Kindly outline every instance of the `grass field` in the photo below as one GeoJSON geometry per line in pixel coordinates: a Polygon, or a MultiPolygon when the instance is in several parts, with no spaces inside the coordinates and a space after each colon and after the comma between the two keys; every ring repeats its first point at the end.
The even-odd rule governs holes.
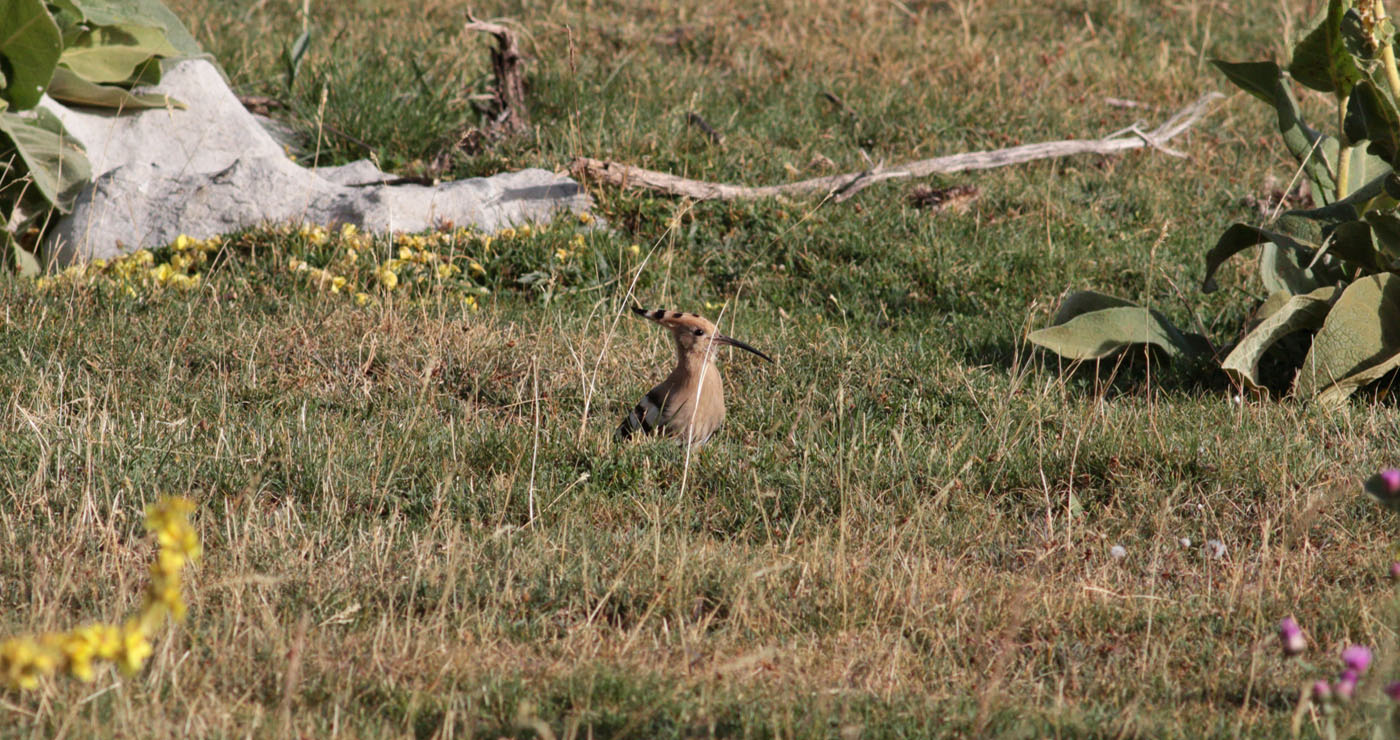
{"type": "MultiPolygon", "coordinates": [[[[706,205],[596,187],[605,232],[567,221],[528,237],[501,238],[471,292],[429,284],[357,304],[288,270],[292,258],[325,264],[333,247],[275,228],[233,236],[195,291],[129,295],[101,287],[0,280],[0,634],[56,630],[134,610],[152,549],[141,528],[140,507],[167,492],[192,497],[207,555],[190,576],[188,622],[162,635],[145,672],[0,695],[0,736],[241,737],[1280,737],[1289,734],[1300,687],[1335,671],[1337,652],[1356,641],[1383,654],[1358,702],[1337,717],[1345,737],[1389,709],[1379,687],[1394,677],[1396,608],[1387,580],[1394,522],[1360,495],[1359,479],[1394,462],[1400,421],[1394,399],[1369,390],[1338,413],[1279,399],[1243,398],[1212,368],[1131,361],[1097,375],[1028,350],[1025,332],[1046,323],[1062,290],[1094,288],[1138,301],[1222,340],[1235,336],[1262,290],[1246,258],[1227,266],[1219,293],[1201,295],[1202,254],[1231,221],[1260,219],[1242,200],[1293,174],[1267,110],[1233,93],[1176,146],[1186,161],[1150,151],[1045,162],[938,180],[981,189],[967,213],[930,213],[906,202],[914,182],[878,184],[844,204],[815,199],[706,205]],[[621,311],[632,281],[643,305],[725,315],[723,330],[775,356],[774,366],[734,351],[722,359],[731,413],[718,438],[689,458],[671,441],[614,442],[613,427],[673,359],[667,337],[621,311]],[[1309,633],[1312,668],[1280,658],[1273,626],[1292,613],[1309,633]]],[[[710,180],[767,184],[886,163],[1044,140],[1100,136],[1143,120],[1153,125],[1209,89],[1230,92],[1208,59],[1279,59],[1318,2],[901,2],[479,3],[478,16],[514,19],[526,39],[536,137],[451,156],[447,176],[464,177],[594,155],[710,180]],[[685,123],[695,110],[727,136],[721,148],[685,123]],[[1108,97],[1139,100],[1152,110],[1111,107],[1108,97]]],[[[241,92],[282,98],[307,162],[340,163],[372,154],[387,167],[422,173],[476,117],[467,99],[490,83],[486,39],[463,33],[460,3],[311,2],[312,49],[289,90],[280,55],[303,28],[302,3],[172,2],[241,92]]],[[[1319,736],[1323,717],[1299,717],[1301,736],[1319,736]]]]}

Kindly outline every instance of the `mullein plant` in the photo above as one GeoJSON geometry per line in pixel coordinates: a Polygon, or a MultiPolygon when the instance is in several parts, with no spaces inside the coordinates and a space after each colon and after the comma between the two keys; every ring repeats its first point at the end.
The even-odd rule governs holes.
{"type": "Polygon", "coordinates": [[[1229,82],[1273,109],[1281,140],[1296,161],[1295,180],[1307,183],[1317,207],[1268,214],[1260,223],[1234,223],[1206,254],[1202,293],[1216,290],[1216,271],[1235,255],[1258,248],[1259,302],[1235,344],[1218,349],[1204,336],[1180,330],[1156,309],[1089,290],[1067,295],[1049,327],[1029,333],[1028,340],[1073,361],[1099,360],[1132,347],[1152,346],[1168,357],[1214,361],[1241,387],[1262,393],[1279,384],[1261,375],[1260,364],[1266,353],[1284,354],[1293,371],[1291,394],[1332,406],[1342,405],[1352,394],[1400,366],[1400,340],[1389,328],[1400,322],[1400,77],[1394,51],[1396,30],[1381,0],[1329,0],[1294,49],[1286,66],[1275,61],[1211,62],[1229,82]],[[1310,127],[1293,93],[1298,85],[1327,97],[1330,107],[1324,126],[1310,127]],[[1311,346],[1283,340],[1299,333],[1313,333],[1311,346]]]}
{"type": "Polygon", "coordinates": [[[139,612],[120,623],[94,623],[68,631],[15,637],[0,641],[0,684],[11,690],[33,690],[44,680],[58,674],[66,674],[81,681],[91,682],[104,664],[114,665],[126,675],[132,675],[141,669],[152,652],[150,639],[163,625],[167,616],[177,622],[183,621],[187,610],[182,595],[181,574],[187,566],[199,560],[202,552],[200,541],[188,517],[195,507],[188,499],[169,497],[146,508],[145,527],[156,536],[158,547],[139,612]]]}

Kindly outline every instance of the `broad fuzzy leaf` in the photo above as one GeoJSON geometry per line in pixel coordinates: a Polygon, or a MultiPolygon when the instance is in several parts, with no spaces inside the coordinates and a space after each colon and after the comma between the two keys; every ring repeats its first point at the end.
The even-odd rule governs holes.
{"type": "Polygon", "coordinates": [[[1214,276],[1219,267],[1232,256],[1248,248],[1265,243],[1273,243],[1301,255],[1305,261],[1301,260],[1294,263],[1307,265],[1315,251],[1311,245],[1307,246],[1287,235],[1244,224],[1237,223],[1231,226],[1220,238],[1217,243],[1205,256],[1206,271],[1201,290],[1207,294],[1218,289],[1214,276]]]}
{"type": "Polygon", "coordinates": [[[1279,340],[1292,333],[1303,330],[1314,330],[1321,327],[1332,302],[1341,289],[1334,287],[1324,287],[1303,295],[1291,295],[1284,293],[1275,293],[1266,304],[1275,302],[1280,298],[1284,299],[1281,305],[1264,317],[1233,349],[1222,363],[1221,367],[1237,381],[1253,388],[1261,386],[1257,375],[1259,361],[1279,340]]]}
{"type": "Polygon", "coordinates": [[[1393,176],[1388,166],[1384,171],[1368,180],[1365,184],[1353,190],[1346,198],[1318,208],[1288,210],[1285,215],[1296,216],[1333,225],[1355,220],[1372,207],[1372,201],[1378,197],[1388,194],[1386,190],[1387,183],[1393,176]]]}
{"type": "Polygon", "coordinates": [[[1311,348],[1295,381],[1294,392],[1303,398],[1315,398],[1331,407],[1343,403],[1350,394],[1400,365],[1400,277],[1389,272],[1358,279],[1347,286],[1329,312],[1323,325],[1314,338],[1311,348]]]}
{"type": "Polygon", "coordinates": [[[65,212],[71,208],[74,191],[90,179],[90,166],[84,152],[76,140],[67,135],[57,118],[42,109],[30,117],[8,112],[0,113],[0,134],[8,137],[23,161],[34,184],[46,200],[65,212]]]}
{"type": "Polygon", "coordinates": [[[174,107],[184,109],[184,104],[165,95],[159,94],[136,94],[119,87],[95,84],[65,68],[61,67],[56,70],[48,92],[54,99],[67,104],[118,109],[121,110],[174,107]]]}
{"type": "Polygon", "coordinates": [[[178,18],[159,0],[51,0],[54,4],[79,16],[95,26],[108,26],[132,24],[164,28],[166,40],[183,56],[202,56],[203,51],[178,18]]]}
{"type": "Polygon", "coordinates": [[[1181,332],[1160,313],[1121,299],[1087,291],[1069,295],[1056,316],[1053,325],[1030,333],[1028,340],[1065,358],[1077,361],[1102,359],[1131,346],[1145,344],[1158,347],[1171,357],[1195,356],[1205,352],[1207,344],[1201,336],[1181,332]]]}
{"type": "Polygon", "coordinates": [[[1296,46],[1289,70],[1292,77],[1300,83],[1317,91],[1347,95],[1356,82],[1364,77],[1347,47],[1342,29],[1343,18],[1350,4],[1344,0],[1330,0],[1327,11],[1319,24],[1296,46]]]}
{"type": "Polygon", "coordinates": [[[60,56],[60,65],[94,83],[114,83],[129,80],[151,57],[175,57],[181,53],[166,39],[165,31],[161,28],[128,24],[98,27],[79,34],[60,56]]]}
{"type": "Polygon", "coordinates": [[[1311,184],[1315,196],[1324,204],[1334,201],[1336,189],[1332,163],[1335,159],[1338,146],[1335,137],[1327,136],[1307,126],[1303,120],[1297,103],[1280,67],[1272,62],[1233,63],[1213,59],[1212,64],[1224,74],[1232,83],[1275,108],[1278,128],[1286,146],[1302,167],[1311,184]]]}
{"type": "Polygon", "coordinates": [[[1274,243],[1266,243],[1261,251],[1259,263],[1259,273],[1261,281],[1270,293],[1283,291],[1293,295],[1308,293],[1333,282],[1329,269],[1330,263],[1319,259],[1316,263],[1309,256],[1302,252],[1282,247],[1274,243]]]}
{"type": "Polygon", "coordinates": [[[1388,96],[1369,80],[1363,80],[1356,85],[1349,99],[1348,112],[1345,120],[1348,138],[1354,141],[1370,140],[1366,152],[1393,164],[1400,149],[1400,115],[1388,96]]]}
{"type": "Polygon", "coordinates": [[[0,4],[0,65],[7,70],[7,85],[0,89],[0,97],[10,102],[16,111],[34,107],[40,99],[57,63],[62,49],[60,31],[42,0],[3,0],[0,4]]]}

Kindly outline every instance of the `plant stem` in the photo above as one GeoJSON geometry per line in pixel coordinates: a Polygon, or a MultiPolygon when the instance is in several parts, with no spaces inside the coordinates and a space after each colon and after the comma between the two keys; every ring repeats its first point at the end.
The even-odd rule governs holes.
{"type": "MultiPolygon", "coordinates": [[[[1397,65],[1392,43],[1388,35],[1381,51],[1381,57],[1387,77],[1387,81],[1393,98],[1400,98],[1400,71],[1397,71],[1397,65]]],[[[1374,10],[1378,27],[1387,18],[1383,0],[1374,0],[1374,10]]]]}
{"type": "Polygon", "coordinates": [[[1344,126],[1349,97],[1349,93],[1340,97],[1338,101],[1338,139],[1339,143],[1338,160],[1335,173],[1336,187],[1335,200],[1340,201],[1348,195],[1352,146],[1346,136],[1344,126]]]}

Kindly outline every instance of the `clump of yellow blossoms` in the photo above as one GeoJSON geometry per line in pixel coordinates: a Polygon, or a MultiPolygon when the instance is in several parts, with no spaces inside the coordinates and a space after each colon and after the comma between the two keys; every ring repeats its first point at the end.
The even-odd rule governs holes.
{"type": "Polygon", "coordinates": [[[140,612],[119,625],[98,623],[84,626],[68,632],[16,637],[0,641],[0,684],[11,689],[26,690],[37,688],[42,679],[63,672],[82,681],[92,681],[101,663],[113,664],[129,675],[139,670],[153,651],[149,639],[168,615],[176,621],[182,621],[187,610],[181,593],[181,573],[187,565],[198,560],[202,552],[199,539],[188,519],[195,506],[185,498],[169,497],[146,509],[146,528],[157,536],[158,550],[140,612]]]}
{"type": "Polygon", "coordinates": [[[202,240],[197,240],[181,233],[169,246],[168,255],[163,261],[158,261],[153,250],[143,249],[110,260],[98,259],[72,265],[57,273],[38,278],[37,284],[40,289],[85,285],[109,285],[131,296],[148,294],[165,289],[192,290],[201,284],[200,270],[225,243],[217,236],[202,240]]]}

